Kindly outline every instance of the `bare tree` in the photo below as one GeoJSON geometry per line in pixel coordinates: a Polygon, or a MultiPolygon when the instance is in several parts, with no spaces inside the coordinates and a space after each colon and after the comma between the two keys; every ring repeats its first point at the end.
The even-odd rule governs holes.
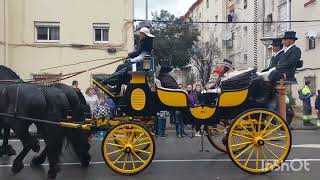
{"type": "Polygon", "coordinates": [[[217,46],[215,40],[214,42],[214,38],[209,38],[212,39],[208,42],[195,42],[190,52],[191,56],[191,61],[192,65],[194,65],[198,71],[200,76],[201,82],[203,86],[208,83],[210,76],[211,71],[213,66],[217,63],[216,62],[215,60],[220,58],[222,53],[221,54],[221,49],[217,46]]]}

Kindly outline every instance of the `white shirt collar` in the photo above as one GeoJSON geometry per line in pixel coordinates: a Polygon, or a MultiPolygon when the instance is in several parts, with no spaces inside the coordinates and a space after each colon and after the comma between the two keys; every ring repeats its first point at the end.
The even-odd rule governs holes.
{"type": "Polygon", "coordinates": [[[291,45],[284,50],[285,53],[292,47],[296,44],[293,44],[291,45]]]}
{"type": "Polygon", "coordinates": [[[275,57],[280,53],[285,50],[281,49],[281,50],[275,53],[274,53],[273,57],[275,57]]]}

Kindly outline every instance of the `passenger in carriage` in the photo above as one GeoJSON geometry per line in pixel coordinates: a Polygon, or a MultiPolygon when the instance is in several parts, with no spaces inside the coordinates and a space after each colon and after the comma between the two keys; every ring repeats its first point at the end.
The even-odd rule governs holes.
{"type": "Polygon", "coordinates": [[[273,55],[270,62],[269,67],[262,71],[262,72],[266,72],[273,68],[274,68],[278,65],[279,61],[284,53],[282,39],[278,38],[272,40],[272,49],[274,54],[273,55]]]}
{"type": "Polygon", "coordinates": [[[114,86],[116,87],[112,90],[115,94],[119,94],[121,90],[121,84],[125,84],[129,81],[129,77],[127,73],[128,71],[132,70],[132,66],[134,65],[139,66],[139,63],[143,61],[146,55],[150,55],[153,49],[153,39],[155,36],[151,34],[149,29],[146,27],[142,27],[139,32],[140,39],[138,47],[135,51],[128,54],[128,57],[126,63],[118,66],[115,73],[112,76],[105,80],[102,81],[104,85],[114,86]]]}
{"type": "Polygon", "coordinates": [[[225,59],[224,59],[222,63],[217,64],[218,66],[214,69],[212,73],[218,76],[218,77],[215,81],[211,80],[206,86],[207,91],[205,92],[210,93],[218,93],[220,92],[220,88],[219,88],[221,81],[229,77],[229,75],[233,70],[233,64],[231,60],[225,59]]]}
{"type": "Polygon", "coordinates": [[[162,66],[160,70],[159,75],[157,77],[158,80],[160,80],[161,84],[162,87],[172,89],[180,89],[179,85],[173,77],[169,74],[173,69],[171,66],[162,66]]]}

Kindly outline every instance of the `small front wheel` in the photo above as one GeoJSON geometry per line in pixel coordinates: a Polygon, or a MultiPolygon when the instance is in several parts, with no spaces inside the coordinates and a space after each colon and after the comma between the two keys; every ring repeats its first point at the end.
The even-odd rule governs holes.
{"type": "Polygon", "coordinates": [[[121,174],[128,175],[133,175],[141,172],[147,168],[151,163],[153,159],[155,151],[155,145],[154,140],[150,132],[145,128],[135,123],[124,123],[116,126],[112,128],[104,138],[102,144],[102,153],[105,163],[114,171],[121,174]]]}

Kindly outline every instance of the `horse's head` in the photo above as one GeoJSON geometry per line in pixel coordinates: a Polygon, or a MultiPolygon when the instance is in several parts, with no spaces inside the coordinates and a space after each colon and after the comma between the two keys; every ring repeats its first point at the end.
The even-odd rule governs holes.
{"type": "Polygon", "coordinates": [[[0,66],[0,80],[20,80],[21,78],[11,69],[5,66],[1,65],[0,66]]]}

